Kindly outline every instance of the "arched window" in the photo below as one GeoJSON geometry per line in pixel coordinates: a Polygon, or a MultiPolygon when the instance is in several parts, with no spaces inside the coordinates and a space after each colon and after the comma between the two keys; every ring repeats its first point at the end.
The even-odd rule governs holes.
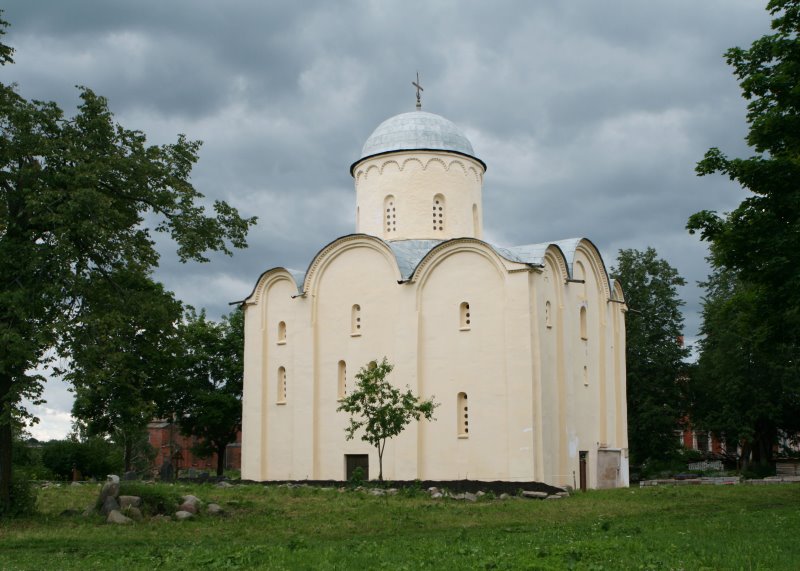
{"type": "Polygon", "coordinates": [[[277,404],[285,404],[287,399],[287,376],[285,367],[281,366],[278,370],[277,379],[277,404]]]}
{"type": "Polygon", "coordinates": [[[386,236],[389,237],[396,232],[396,214],[395,199],[393,195],[387,195],[384,200],[384,228],[386,236]]]}
{"type": "Polygon", "coordinates": [[[460,319],[460,330],[466,330],[470,329],[471,321],[471,316],[470,307],[468,302],[462,302],[459,309],[460,319]]]}
{"type": "Polygon", "coordinates": [[[338,363],[338,384],[337,394],[339,399],[344,398],[346,394],[346,365],[345,361],[341,360],[338,363]]]}
{"type": "Polygon", "coordinates": [[[351,336],[357,336],[361,334],[362,327],[361,318],[361,308],[359,304],[353,304],[351,312],[351,336]]]}
{"type": "Polygon", "coordinates": [[[552,322],[551,305],[550,301],[546,301],[545,306],[545,323],[547,328],[552,328],[552,322]]]}
{"type": "Polygon", "coordinates": [[[580,311],[580,335],[582,340],[588,340],[587,325],[587,313],[586,306],[581,306],[580,311]]]}
{"type": "Polygon", "coordinates": [[[584,386],[589,386],[588,368],[585,364],[583,367],[583,380],[584,386]]]}
{"type": "Polygon", "coordinates": [[[434,195],[433,203],[432,222],[434,231],[439,232],[444,231],[445,223],[445,197],[441,194],[434,195]]]}
{"type": "Polygon", "coordinates": [[[477,204],[473,204],[472,208],[474,235],[478,239],[480,236],[479,222],[478,213],[478,209],[477,204]]]}
{"type": "Polygon", "coordinates": [[[457,422],[458,436],[461,438],[468,438],[469,430],[468,398],[466,392],[459,392],[457,398],[457,422]]]}
{"type": "Polygon", "coordinates": [[[286,324],[283,320],[278,323],[277,342],[279,344],[286,344],[286,336],[287,332],[286,328],[286,324]]]}

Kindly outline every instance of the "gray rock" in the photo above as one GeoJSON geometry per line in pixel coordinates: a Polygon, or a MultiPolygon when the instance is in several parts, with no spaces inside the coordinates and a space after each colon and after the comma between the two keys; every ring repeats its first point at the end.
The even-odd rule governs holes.
{"type": "Polygon", "coordinates": [[[481,491],[476,492],[475,496],[479,498],[486,495],[486,493],[481,490],[481,491]]]}
{"type": "Polygon", "coordinates": [[[107,477],[107,481],[110,482],[118,484],[120,483],[120,479],[118,475],[108,475],[107,477]]]}
{"type": "Polygon", "coordinates": [[[185,502],[179,506],[178,510],[195,514],[198,512],[198,508],[197,504],[185,502]]]}
{"type": "Polygon", "coordinates": [[[105,499],[101,509],[102,514],[107,516],[112,511],[118,511],[120,508],[119,504],[114,497],[109,496],[105,498],[105,499]]]}
{"type": "Polygon", "coordinates": [[[101,490],[100,495],[100,504],[104,503],[107,497],[116,498],[119,494],[119,483],[109,481],[104,484],[101,490]]]}
{"type": "Polygon", "coordinates": [[[190,519],[194,517],[194,513],[182,510],[175,512],[175,518],[179,521],[190,519]]]}
{"type": "Polygon", "coordinates": [[[197,506],[199,506],[202,502],[199,498],[193,495],[184,495],[186,496],[182,496],[183,503],[187,504],[191,504],[197,506]]]}
{"type": "Polygon", "coordinates": [[[108,513],[106,523],[123,524],[129,524],[133,523],[133,520],[125,516],[117,510],[113,510],[108,513]]]}
{"type": "Polygon", "coordinates": [[[431,494],[438,493],[439,491],[440,490],[436,487],[429,487],[427,491],[431,494]]]}
{"type": "Polygon", "coordinates": [[[123,514],[129,517],[135,521],[140,521],[144,518],[141,512],[137,507],[130,506],[130,507],[123,509],[123,514]]]}
{"type": "Polygon", "coordinates": [[[465,494],[463,493],[458,493],[460,494],[456,494],[449,496],[453,499],[457,500],[461,500],[465,499],[465,494]]]}
{"type": "Polygon", "coordinates": [[[122,495],[117,498],[120,506],[123,510],[128,507],[141,508],[141,497],[133,496],[122,495]]]}
{"type": "Polygon", "coordinates": [[[226,481],[221,481],[215,485],[217,485],[217,487],[224,488],[228,488],[233,487],[233,485],[226,481]]]}
{"type": "Polygon", "coordinates": [[[543,499],[547,498],[549,494],[545,492],[529,491],[523,491],[522,494],[523,497],[531,499],[543,499]]]}
{"type": "Polygon", "coordinates": [[[473,502],[477,501],[477,495],[472,493],[467,492],[463,494],[465,500],[468,501],[473,502]]]}
{"type": "Polygon", "coordinates": [[[506,500],[510,498],[510,495],[506,493],[501,493],[499,497],[500,500],[506,500]]]}
{"type": "Polygon", "coordinates": [[[436,492],[431,494],[431,498],[434,499],[440,499],[444,496],[439,492],[436,492]]]}
{"type": "Polygon", "coordinates": [[[544,499],[548,500],[558,500],[562,499],[562,496],[558,494],[552,494],[554,495],[550,495],[544,499]]]}
{"type": "Polygon", "coordinates": [[[570,497],[570,493],[566,491],[562,491],[564,492],[558,492],[556,495],[560,497],[570,497]]]}
{"type": "Polygon", "coordinates": [[[387,495],[393,496],[398,494],[398,489],[394,488],[390,488],[386,490],[387,495]]]}
{"type": "Polygon", "coordinates": [[[370,494],[374,496],[381,496],[385,495],[385,491],[382,489],[377,488],[370,491],[370,494]]]}
{"type": "Polygon", "coordinates": [[[215,503],[209,503],[206,509],[207,513],[211,514],[220,515],[224,513],[224,512],[223,508],[219,505],[215,503]]]}
{"type": "Polygon", "coordinates": [[[159,522],[171,522],[172,518],[168,515],[164,514],[159,514],[152,517],[150,521],[159,522]]]}
{"type": "Polygon", "coordinates": [[[70,485],[72,487],[80,487],[82,484],[83,483],[76,481],[72,481],[70,485]]]}

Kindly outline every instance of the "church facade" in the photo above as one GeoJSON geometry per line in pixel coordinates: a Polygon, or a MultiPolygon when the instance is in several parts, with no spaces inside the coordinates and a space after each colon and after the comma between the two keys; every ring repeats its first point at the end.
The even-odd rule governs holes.
{"type": "Polygon", "coordinates": [[[277,267],[263,273],[243,305],[245,313],[245,362],[243,403],[242,478],[257,480],[345,479],[356,465],[377,475],[376,450],[359,439],[345,441],[346,414],[336,411],[339,399],[353,388],[358,369],[385,356],[395,367],[388,380],[439,403],[434,421],[414,423],[388,443],[384,456],[384,477],[390,480],[471,480],[539,481],[554,485],[598,488],[628,485],[625,367],[625,304],[622,290],[609,276],[598,249],[588,239],[578,238],[503,248],[483,241],[482,185],[486,166],[474,153],[471,143],[457,126],[441,116],[419,110],[391,117],[373,132],[351,170],[356,189],[355,233],[338,238],[321,249],[303,273],[277,267]]]}

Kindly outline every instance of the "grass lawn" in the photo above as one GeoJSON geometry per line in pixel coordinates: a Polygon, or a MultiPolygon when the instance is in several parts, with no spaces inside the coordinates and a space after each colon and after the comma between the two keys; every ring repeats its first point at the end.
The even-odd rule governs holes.
{"type": "Polygon", "coordinates": [[[427,495],[378,497],[362,493],[306,488],[250,486],[160,485],[178,494],[190,493],[222,505],[229,514],[224,517],[203,514],[188,522],[143,522],[128,526],[107,525],[101,516],[59,515],[66,509],[81,510],[94,501],[100,487],[87,486],[40,490],[38,516],[0,523],[0,570],[174,569],[581,569],[594,570],[641,569],[800,569],[800,485],[752,486],[697,486],[591,491],[560,500],[482,500],[476,503],[427,499],[427,495]]]}

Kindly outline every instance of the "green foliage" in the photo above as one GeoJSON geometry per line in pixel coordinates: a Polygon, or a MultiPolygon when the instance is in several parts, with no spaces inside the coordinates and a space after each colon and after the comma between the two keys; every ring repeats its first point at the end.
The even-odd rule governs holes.
{"type": "Polygon", "coordinates": [[[120,495],[139,496],[143,502],[141,508],[143,515],[148,516],[159,514],[173,514],[181,502],[181,495],[172,485],[156,485],[133,481],[120,481],[120,495]]]}
{"type": "Polygon", "coordinates": [[[202,456],[218,455],[217,475],[222,476],[224,468],[224,454],[227,444],[234,442],[241,425],[242,406],[244,333],[243,312],[238,308],[218,323],[207,320],[203,310],[198,314],[190,307],[178,329],[178,336],[180,345],[178,362],[171,386],[172,406],[177,413],[177,419],[183,434],[196,436],[200,443],[192,451],[202,456]]]}
{"type": "Polygon", "coordinates": [[[53,440],[41,444],[41,464],[56,479],[71,480],[73,467],[77,469],[83,478],[95,478],[102,481],[108,474],[119,473],[123,466],[123,459],[122,448],[100,437],[91,437],[83,441],[75,439],[53,440]]]}
{"type": "Polygon", "coordinates": [[[697,166],[698,175],[723,174],[749,192],[739,206],[726,216],[709,211],[696,212],[688,221],[688,229],[710,243],[713,274],[708,281],[704,311],[703,340],[698,375],[696,421],[713,430],[724,430],[729,443],[741,442],[745,463],[751,455],[758,463],[769,463],[779,429],[792,433],[800,429],[800,250],[797,246],[800,227],[800,45],[800,0],[772,0],[768,5],[774,33],[754,41],[749,49],[731,48],[725,55],[740,82],[743,96],[749,101],[747,119],[750,128],[746,139],[756,154],[747,158],[729,158],[717,148],[711,148],[697,166]]]}
{"type": "Polygon", "coordinates": [[[341,400],[337,410],[346,412],[351,415],[349,424],[345,430],[347,440],[353,439],[357,431],[363,431],[361,439],[376,448],[379,460],[379,481],[383,481],[382,470],[382,460],[387,440],[400,434],[411,421],[421,419],[432,420],[434,410],[437,405],[432,398],[424,401],[415,396],[409,388],[404,392],[392,386],[386,378],[393,368],[385,356],[379,364],[374,362],[362,368],[356,376],[356,388],[341,400]]]}
{"type": "MultiPolygon", "coordinates": [[[[231,254],[230,247],[245,248],[247,231],[256,219],[242,219],[234,208],[222,202],[214,202],[210,216],[201,204],[203,197],[192,185],[189,178],[201,144],[179,136],[174,144],[148,147],[144,133],[117,125],[105,99],[87,88],[80,88],[81,102],[75,115],[68,118],[54,102],[26,101],[13,86],[0,85],[0,340],[0,503],[9,502],[12,432],[15,425],[27,418],[22,399],[40,403],[43,377],[34,371],[55,356],[54,347],[69,359],[86,343],[80,329],[91,319],[89,297],[96,287],[113,287],[123,274],[147,277],[159,261],[151,231],[166,233],[176,244],[180,261],[207,261],[206,251],[215,250],[231,254]]],[[[0,64],[10,63],[13,50],[0,42],[0,64]]],[[[104,384],[107,379],[98,374],[97,381],[104,384]]],[[[0,20],[0,33],[8,25],[0,20]]]]}
{"type": "Polygon", "coordinates": [[[352,488],[356,488],[364,484],[364,470],[360,467],[354,468],[348,481],[349,486],[352,488]]]}
{"type": "Polygon", "coordinates": [[[632,249],[620,250],[612,275],[622,287],[629,310],[626,315],[626,346],[628,433],[631,455],[635,464],[653,460],[668,460],[676,453],[678,445],[675,435],[686,413],[686,402],[682,378],[687,368],[683,361],[688,355],[688,350],[679,342],[682,335],[683,318],[680,309],[684,303],[678,296],[677,286],[685,285],[685,281],[667,261],[660,259],[653,248],[648,248],[643,252],[632,249]]]}
{"type": "Polygon", "coordinates": [[[14,518],[29,516],[36,512],[37,493],[38,489],[32,484],[24,474],[17,472],[10,486],[10,501],[6,503],[0,502],[0,520],[14,518]]]}

